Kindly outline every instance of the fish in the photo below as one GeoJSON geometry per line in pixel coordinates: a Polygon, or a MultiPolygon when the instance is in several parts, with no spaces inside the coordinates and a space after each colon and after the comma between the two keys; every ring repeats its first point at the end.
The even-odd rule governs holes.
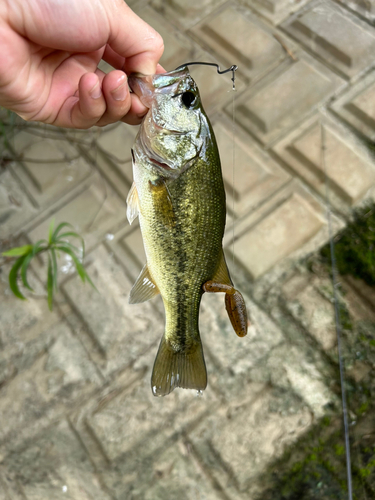
{"type": "Polygon", "coordinates": [[[207,385],[207,373],[198,325],[200,304],[203,293],[225,292],[225,306],[234,329],[239,337],[246,336],[248,323],[245,301],[240,292],[234,288],[225,259],[222,244],[226,218],[225,192],[218,149],[213,130],[202,104],[197,85],[191,76],[186,65],[173,71],[154,75],[129,75],[129,86],[148,109],[139,129],[132,151],[134,181],[127,198],[127,217],[130,224],[138,217],[147,261],[133,287],[129,299],[130,304],[141,303],[161,294],[165,310],[165,331],[160,343],[154,364],[151,380],[152,393],[156,396],[165,396],[178,387],[203,391],[207,385]]]}

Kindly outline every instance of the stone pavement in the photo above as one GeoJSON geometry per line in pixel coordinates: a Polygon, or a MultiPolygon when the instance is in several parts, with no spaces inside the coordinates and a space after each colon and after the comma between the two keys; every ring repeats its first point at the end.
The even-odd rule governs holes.
{"type": "MultiPolygon", "coordinates": [[[[217,61],[223,67],[238,63],[234,109],[236,125],[233,133],[233,93],[228,75],[218,76],[212,67],[191,67],[191,72],[198,84],[220,148],[227,193],[228,222],[224,244],[235,285],[244,292],[252,322],[247,338],[236,338],[227,319],[222,296],[204,296],[200,322],[209,377],[208,389],[200,396],[191,391],[177,390],[164,399],[153,398],[150,388],[150,373],[163,328],[163,310],[160,300],[129,306],[128,294],[145,260],[138,226],[127,224],[125,199],[132,182],[130,150],[137,130],[122,124],[86,131],[68,131],[17,120],[9,144],[0,145],[0,242],[4,248],[45,237],[50,220],[71,222],[84,237],[88,249],[87,268],[100,293],[82,284],[67,259],[59,261],[60,288],[52,314],[48,310],[43,286],[45,271],[42,261],[34,263],[31,280],[36,291],[25,303],[13,298],[6,281],[11,262],[3,261],[0,270],[0,498],[6,500],[176,499],[239,500],[260,498],[270,483],[267,470],[323,418],[340,413],[340,393],[337,387],[337,355],[330,280],[325,274],[311,272],[299,262],[328,241],[326,210],[326,175],[327,171],[334,233],[346,224],[354,208],[375,197],[375,162],[366,144],[375,137],[375,1],[248,0],[225,2],[221,0],[133,0],[128,4],[163,36],[166,48],[161,62],[168,71],[189,60],[217,61]],[[233,173],[233,143],[235,147],[235,167],[233,173]]],[[[345,307],[356,321],[374,322],[375,294],[353,280],[345,282],[345,307]]],[[[371,373],[371,365],[362,359],[348,368],[348,373],[359,380],[371,373]]]]}

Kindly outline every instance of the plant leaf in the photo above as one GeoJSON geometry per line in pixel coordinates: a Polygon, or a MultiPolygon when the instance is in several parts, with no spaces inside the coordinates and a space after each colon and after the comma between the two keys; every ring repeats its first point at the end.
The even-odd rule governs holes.
{"type": "Polygon", "coordinates": [[[55,220],[54,217],[51,221],[50,225],[49,226],[49,234],[48,243],[51,244],[52,242],[53,232],[55,220]]]}
{"type": "Polygon", "coordinates": [[[69,247],[62,244],[59,244],[56,248],[59,250],[64,252],[71,256],[78,273],[82,281],[84,282],[87,280],[94,289],[97,290],[95,286],[90,278],[87,273],[82,264],[79,260],[75,254],[69,247]]]}
{"type": "Polygon", "coordinates": [[[7,256],[11,257],[16,256],[22,256],[27,254],[32,251],[33,247],[33,245],[24,245],[26,246],[16,247],[2,253],[3,256],[7,256]]]}
{"type": "Polygon", "coordinates": [[[73,228],[73,226],[69,223],[65,222],[61,222],[57,227],[52,236],[52,241],[55,241],[57,238],[58,233],[60,232],[63,227],[68,227],[73,228]]]}
{"type": "Polygon", "coordinates": [[[85,275],[85,277],[87,281],[92,287],[93,288],[99,293],[98,289],[96,287],[89,276],[86,270],[83,268],[85,275]]]}
{"type": "Polygon", "coordinates": [[[54,289],[57,290],[57,279],[58,271],[57,264],[56,253],[54,248],[50,248],[50,250],[52,261],[53,280],[54,289]]]}
{"type": "Polygon", "coordinates": [[[48,304],[49,310],[52,311],[53,307],[53,276],[52,263],[50,254],[48,254],[48,261],[47,282],[47,286],[48,304]]]}
{"type": "Polygon", "coordinates": [[[30,263],[30,262],[34,256],[32,252],[30,252],[30,253],[26,255],[23,261],[21,268],[21,275],[22,281],[25,287],[29,289],[30,291],[34,291],[33,290],[29,284],[27,278],[27,270],[30,263]]]}
{"type": "Polygon", "coordinates": [[[9,276],[9,284],[12,291],[14,295],[18,298],[22,300],[26,300],[26,297],[20,292],[17,281],[17,277],[19,268],[21,267],[24,261],[25,257],[26,256],[22,256],[16,260],[13,266],[10,271],[9,276]]]}
{"type": "Polygon", "coordinates": [[[44,240],[40,240],[35,244],[33,245],[32,252],[33,256],[34,256],[42,251],[43,251],[47,250],[48,244],[47,240],[43,239],[44,240]],[[47,244],[47,247],[43,248],[41,248],[43,244],[47,244]]]}
{"type": "Polygon", "coordinates": [[[79,254],[81,252],[80,248],[77,247],[69,242],[65,241],[62,241],[58,240],[57,242],[53,243],[53,247],[56,248],[58,248],[58,245],[62,245],[61,244],[70,248],[71,248],[72,251],[79,254]]]}
{"type": "MultiPolygon", "coordinates": [[[[85,250],[85,245],[83,237],[78,234],[74,232],[68,232],[60,234],[58,238],[55,239],[60,242],[64,238],[68,237],[72,237],[80,239],[82,246],[82,253],[84,258],[85,250]]],[[[66,243],[65,241],[64,243],[66,243]]]]}

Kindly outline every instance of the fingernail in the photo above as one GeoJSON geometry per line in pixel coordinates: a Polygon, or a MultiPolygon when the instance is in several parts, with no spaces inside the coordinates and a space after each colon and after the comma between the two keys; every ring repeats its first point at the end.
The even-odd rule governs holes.
{"type": "Polygon", "coordinates": [[[101,89],[100,84],[101,83],[97,82],[92,89],[90,93],[90,96],[95,99],[98,99],[100,96],[101,98],[102,93],[101,89]]]}
{"type": "Polygon", "coordinates": [[[125,77],[121,78],[121,81],[125,80],[125,82],[121,83],[122,84],[118,87],[113,91],[112,90],[112,95],[115,100],[121,101],[125,100],[126,97],[129,91],[128,92],[128,87],[127,82],[125,77]]]}

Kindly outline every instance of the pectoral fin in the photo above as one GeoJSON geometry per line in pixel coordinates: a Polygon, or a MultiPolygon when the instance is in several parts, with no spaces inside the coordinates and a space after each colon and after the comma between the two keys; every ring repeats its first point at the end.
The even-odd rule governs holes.
{"type": "Polygon", "coordinates": [[[134,181],[129,192],[126,200],[127,206],[127,218],[130,225],[134,221],[139,214],[139,200],[138,193],[134,181]]]}
{"type": "Polygon", "coordinates": [[[147,301],[160,293],[159,289],[153,281],[148,269],[147,264],[145,264],[130,293],[129,302],[130,304],[134,304],[141,303],[147,301]]]}
{"type": "Polygon", "coordinates": [[[155,182],[149,181],[149,188],[152,194],[153,202],[155,210],[164,226],[171,228],[175,226],[176,219],[175,214],[173,208],[172,200],[166,184],[164,180],[161,179],[155,182]]]}
{"type": "Polygon", "coordinates": [[[202,287],[205,292],[212,293],[225,292],[225,304],[228,315],[232,325],[237,335],[241,337],[245,336],[247,334],[248,320],[245,302],[240,292],[234,288],[225,260],[223,250],[218,267],[212,280],[207,281],[202,287]]]}

